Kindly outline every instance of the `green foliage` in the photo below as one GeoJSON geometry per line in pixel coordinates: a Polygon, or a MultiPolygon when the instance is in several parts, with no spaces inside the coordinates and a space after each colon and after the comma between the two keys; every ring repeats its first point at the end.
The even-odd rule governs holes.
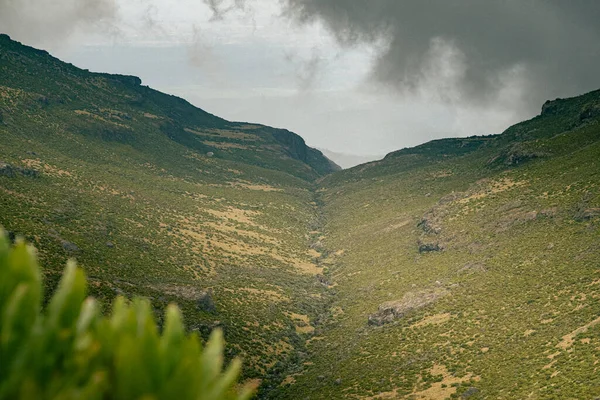
{"type": "Polygon", "coordinates": [[[179,310],[175,305],[168,305],[161,335],[155,321],[150,304],[147,300],[137,298],[130,303],[121,296],[115,300],[111,314],[104,317],[96,300],[86,297],[87,285],[84,272],[72,262],[68,264],[60,283],[45,311],[41,313],[42,281],[33,248],[19,242],[11,249],[4,234],[0,231],[0,358],[0,399],[235,399],[250,398],[251,391],[246,389],[238,390],[236,384],[240,369],[240,360],[234,360],[223,373],[223,339],[220,331],[214,331],[205,348],[195,334],[186,335],[179,310]]]}

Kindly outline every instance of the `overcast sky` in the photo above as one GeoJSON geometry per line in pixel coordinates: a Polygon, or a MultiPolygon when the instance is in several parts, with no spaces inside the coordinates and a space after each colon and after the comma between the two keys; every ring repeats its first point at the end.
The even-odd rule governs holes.
{"type": "Polygon", "coordinates": [[[27,44],[46,49],[62,59],[89,70],[138,75],[146,85],[183,97],[205,110],[230,120],[255,122],[294,130],[313,146],[356,155],[379,155],[441,137],[499,133],[511,124],[536,115],[545,99],[570,96],[600,88],[600,0],[489,0],[147,0],[0,0],[0,30],[27,44]]]}

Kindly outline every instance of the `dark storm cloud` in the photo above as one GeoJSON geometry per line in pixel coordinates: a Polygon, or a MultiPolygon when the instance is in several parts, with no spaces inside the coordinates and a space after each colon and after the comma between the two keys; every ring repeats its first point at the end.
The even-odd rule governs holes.
{"type": "Polygon", "coordinates": [[[116,17],[118,8],[115,0],[0,0],[0,32],[7,33],[19,40],[24,41],[29,44],[40,45],[56,44],[63,40],[67,39],[78,29],[100,28],[106,31],[116,30],[112,24],[116,17]]]}
{"type": "Polygon", "coordinates": [[[382,43],[382,49],[373,71],[373,77],[380,82],[393,85],[403,91],[419,90],[425,83],[429,90],[472,104],[483,104],[494,100],[511,79],[522,78],[528,92],[523,94],[527,103],[538,102],[547,97],[571,95],[600,88],[600,21],[600,0],[510,0],[500,1],[460,0],[282,0],[288,16],[306,24],[319,19],[331,30],[340,43],[350,46],[363,42],[382,43]]]}

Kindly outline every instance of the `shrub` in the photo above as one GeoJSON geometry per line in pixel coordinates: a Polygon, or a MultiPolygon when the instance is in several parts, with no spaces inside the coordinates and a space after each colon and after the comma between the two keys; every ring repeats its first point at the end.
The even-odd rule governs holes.
{"type": "Polygon", "coordinates": [[[33,248],[18,240],[15,246],[11,248],[4,233],[0,229],[0,399],[173,399],[182,400],[245,399],[251,396],[250,390],[236,388],[241,362],[235,359],[223,373],[223,339],[220,331],[214,331],[204,349],[197,334],[186,335],[179,310],[174,304],[166,309],[164,326],[160,334],[147,299],[135,299],[131,302],[122,297],[115,299],[110,315],[102,316],[98,303],[92,298],[86,298],[86,279],[83,271],[72,262],[68,263],[58,288],[44,311],[42,311],[42,279],[33,248]]]}

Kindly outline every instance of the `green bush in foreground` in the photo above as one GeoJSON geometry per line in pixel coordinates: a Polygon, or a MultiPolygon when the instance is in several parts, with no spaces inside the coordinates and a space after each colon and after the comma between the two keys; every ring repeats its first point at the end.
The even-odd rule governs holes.
{"type": "Polygon", "coordinates": [[[122,297],[116,298],[110,316],[102,316],[96,301],[86,297],[86,279],[83,271],[72,262],[68,264],[58,288],[45,311],[41,312],[42,284],[40,272],[33,249],[20,241],[11,249],[4,232],[0,230],[0,399],[201,399],[245,399],[251,396],[251,391],[236,388],[241,363],[236,359],[223,373],[223,341],[221,332],[215,330],[204,349],[196,334],[186,336],[178,308],[173,305],[168,306],[161,336],[154,319],[149,302],[141,298],[129,302],[122,297]]]}

